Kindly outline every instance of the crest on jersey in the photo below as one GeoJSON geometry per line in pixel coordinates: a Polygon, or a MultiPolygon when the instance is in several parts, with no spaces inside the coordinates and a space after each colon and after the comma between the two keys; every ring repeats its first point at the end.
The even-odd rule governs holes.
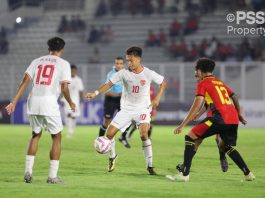
{"type": "Polygon", "coordinates": [[[143,87],[146,83],[146,81],[144,80],[140,80],[140,83],[143,87]]]}

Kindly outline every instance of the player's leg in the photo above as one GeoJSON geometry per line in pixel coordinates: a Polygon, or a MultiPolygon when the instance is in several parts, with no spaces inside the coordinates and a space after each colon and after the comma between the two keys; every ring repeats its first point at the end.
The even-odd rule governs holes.
{"type": "Polygon", "coordinates": [[[148,132],[150,125],[149,123],[140,123],[139,128],[140,133],[140,137],[142,141],[142,143],[143,151],[146,162],[146,166],[147,170],[150,175],[156,175],[156,172],[154,171],[153,164],[153,158],[152,143],[148,136],[148,132]]]}
{"type": "Polygon", "coordinates": [[[222,141],[220,141],[220,147],[225,150],[226,153],[235,163],[242,171],[245,176],[245,180],[248,181],[252,181],[256,178],[255,177],[250,171],[247,165],[240,154],[233,146],[237,145],[236,144],[237,136],[238,125],[226,125],[224,129],[220,135],[222,141]]]}
{"type": "Polygon", "coordinates": [[[24,181],[27,183],[31,183],[33,179],[32,175],[35,158],[38,148],[38,143],[42,133],[42,117],[40,116],[34,116],[30,115],[29,117],[29,121],[32,128],[32,135],[30,139],[28,144],[26,157],[25,162],[25,172],[24,181]]]}
{"type": "Polygon", "coordinates": [[[132,137],[133,133],[136,131],[137,127],[135,122],[133,122],[131,128],[129,130],[126,139],[127,137],[127,141],[129,141],[132,137]]]}
{"type": "Polygon", "coordinates": [[[199,146],[198,141],[197,146],[195,142],[198,138],[203,139],[212,135],[216,134],[217,128],[216,124],[213,123],[207,118],[205,119],[190,130],[186,136],[185,134],[185,144],[184,155],[183,170],[179,175],[175,176],[168,175],[166,178],[173,181],[184,182],[189,181],[189,175],[193,157],[195,156],[196,150],[197,150],[199,146]]]}
{"type": "Polygon", "coordinates": [[[134,120],[139,127],[140,137],[142,141],[142,146],[144,155],[146,162],[146,166],[147,170],[150,175],[156,175],[156,172],[154,171],[153,162],[153,158],[152,143],[148,136],[148,132],[150,125],[151,118],[150,115],[150,110],[147,109],[147,110],[140,111],[135,113],[134,120]]]}
{"type": "MultiPolygon", "coordinates": [[[[204,139],[198,138],[195,140],[195,144],[194,151],[192,154],[193,156],[192,157],[194,157],[195,153],[196,154],[199,147],[203,140],[204,139]]],[[[184,172],[183,171],[184,164],[182,163],[180,163],[176,165],[176,169],[180,172],[184,172]]]]}
{"type": "Polygon", "coordinates": [[[218,147],[220,159],[220,162],[221,168],[223,172],[227,172],[228,168],[228,164],[225,154],[225,152],[219,144],[221,143],[222,139],[221,139],[219,134],[216,134],[216,140],[215,138],[218,147]]]}
{"type": "Polygon", "coordinates": [[[131,147],[127,139],[128,133],[130,133],[130,129],[135,127],[136,128],[134,123],[133,123],[124,131],[126,132],[123,132],[119,138],[119,141],[127,148],[131,148],[131,147]]]}
{"type": "Polygon", "coordinates": [[[62,121],[61,123],[61,119],[59,116],[55,117],[50,117],[46,116],[47,128],[48,130],[51,134],[52,143],[50,153],[50,164],[49,175],[46,183],[55,184],[63,183],[63,181],[58,177],[59,163],[60,158],[61,154],[61,132],[63,128],[62,121]]]}
{"type": "Polygon", "coordinates": [[[108,127],[106,134],[106,137],[110,140],[111,140],[110,156],[109,159],[108,171],[111,172],[115,169],[115,165],[117,157],[115,144],[116,144],[114,135],[115,136],[119,129],[114,126],[111,123],[108,127]]]}
{"type": "Polygon", "coordinates": [[[118,131],[119,130],[124,131],[131,123],[131,116],[129,113],[122,110],[118,112],[110,124],[107,129],[106,136],[110,141],[111,139],[111,145],[109,162],[108,171],[110,172],[114,170],[117,157],[115,146],[115,139],[114,137],[118,131]]]}
{"type": "Polygon", "coordinates": [[[108,127],[111,121],[111,118],[107,118],[106,115],[101,126],[100,127],[99,132],[99,136],[104,136],[106,132],[106,130],[108,127]]]}
{"type": "Polygon", "coordinates": [[[99,132],[99,136],[104,136],[109,125],[113,117],[113,116],[115,109],[113,102],[110,96],[105,96],[104,103],[104,119],[102,125],[100,127],[99,132]]]}

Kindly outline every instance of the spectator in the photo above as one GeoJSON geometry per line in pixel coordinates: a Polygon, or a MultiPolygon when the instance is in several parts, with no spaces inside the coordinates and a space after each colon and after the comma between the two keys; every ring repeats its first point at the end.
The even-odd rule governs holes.
{"type": "Polygon", "coordinates": [[[156,0],[157,2],[157,11],[159,14],[163,14],[164,13],[165,5],[165,0],[156,0]]]}
{"type": "Polygon", "coordinates": [[[214,36],[212,39],[205,50],[205,55],[210,58],[214,58],[216,50],[217,50],[217,45],[218,43],[216,38],[214,36]]]}
{"type": "Polygon", "coordinates": [[[107,25],[106,29],[105,30],[104,41],[103,39],[104,43],[108,43],[112,41],[113,39],[113,34],[112,30],[111,25],[107,25]]]}
{"type": "Polygon", "coordinates": [[[181,24],[176,20],[178,19],[174,19],[171,24],[170,27],[170,31],[169,29],[170,35],[170,37],[174,37],[179,35],[181,30],[181,24]]]}
{"type": "Polygon", "coordinates": [[[157,36],[157,42],[159,46],[161,46],[165,45],[167,41],[167,37],[165,32],[164,29],[165,28],[161,28],[160,27],[159,32],[157,36]]]}
{"type": "Polygon", "coordinates": [[[198,58],[198,50],[196,44],[192,43],[191,46],[190,51],[189,49],[185,58],[185,61],[193,61],[198,58]]]}
{"type": "Polygon", "coordinates": [[[61,17],[61,19],[58,30],[56,31],[59,33],[63,33],[68,31],[69,29],[69,23],[65,15],[61,17]]]}
{"type": "Polygon", "coordinates": [[[127,8],[130,14],[133,15],[133,16],[139,12],[139,8],[141,7],[141,0],[128,0],[128,8],[127,8]]]}
{"type": "Polygon", "coordinates": [[[100,1],[97,8],[95,13],[95,17],[101,17],[107,14],[107,5],[105,1],[106,0],[100,0],[100,1]]]}
{"type": "Polygon", "coordinates": [[[88,43],[92,44],[98,42],[100,39],[100,32],[96,29],[94,25],[92,25],[90,29],[89,37],[88,39],[88,43]]]}
{"type": "Polygon", "coordinates": [[[142,0],[144,1],[139,1],[141,2],[141,6],[142,14],[144,15],[148,15],[153,14],[154,10],[151,0],[142,0]]]}
{"type": "Polygon", "coordinates": [[[123,1],[121,0],[109,0],[110,2],[110,10],[113,16],[117,16],[118,15],[122,12],[123,8],[123,1]]]}
{"type": "Polygon", "coordinates": [[[201,57],[207,56],[205,54],[205,52],[208,46],[208,42],[207,39],[203,39],[199,45],[198,50],[200,58],[201,57]]]}
{"type": "Polygon", "coordinates": [[[154,34],[152,30],[149,30],[146,42],[146,46],[149,47],[153,47],[157,45],[158,45],[157,39],[155,34],[154,34]]]}
{"type": "Polygon", "coordinates": [[[0,40],[0,54],[7,54],[9,50],[9,44],[7,40],[5,38],[4,40],[0,40]]]}
{"type": "Polygon", "coordinates": [[[196,30],[197,32],[198,26],[198,21],[197,17],[193,16],[190,16],[187,21],[184,29],[184,35],[187,35],[195,32],[196,30]]]}
{"type": "Polygon", "coordinates": [[[177,45],[174,39],[171,39],[171,42],[168,48],[169,54],[174,58],[176,58],[177,50],[177,45]]]}

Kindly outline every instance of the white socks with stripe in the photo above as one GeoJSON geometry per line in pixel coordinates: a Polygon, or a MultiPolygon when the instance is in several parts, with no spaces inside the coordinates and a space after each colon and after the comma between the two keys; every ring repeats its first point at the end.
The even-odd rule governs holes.
{"type": "Polygon", "coordinates": [[[144,156],[146,161],[146,166],[149,167],[153,167],[153,163],[152,150],[152,144],[150,139],[146,139],[148,140],[142,141],[143,144],[142,144],[144,156]]]}

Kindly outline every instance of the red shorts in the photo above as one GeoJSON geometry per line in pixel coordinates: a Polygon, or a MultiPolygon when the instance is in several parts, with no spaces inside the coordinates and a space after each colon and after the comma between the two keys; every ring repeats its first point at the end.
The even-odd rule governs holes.
{"type": "Polygon", "coordinates": [[[201,137],[202,136],[207,132],[210,127],[211,127],[212,123],[210,120],[206,119],[204,120],[200,123],[192,128],[192,132],[194,132],[197,136],[201,137]]]}
{"type": "Polygon", "coordinates": [[[223,141],[227,144],[232,146],[236,146],[237,137],[237,133],[238,125],[236,124],[222,124],[214,123],[208,118],[205,119],[197,125],[192,128],[192,132],[202,139],[203,139],[216,134],[220,134],[221,137],[223,141]]]}

